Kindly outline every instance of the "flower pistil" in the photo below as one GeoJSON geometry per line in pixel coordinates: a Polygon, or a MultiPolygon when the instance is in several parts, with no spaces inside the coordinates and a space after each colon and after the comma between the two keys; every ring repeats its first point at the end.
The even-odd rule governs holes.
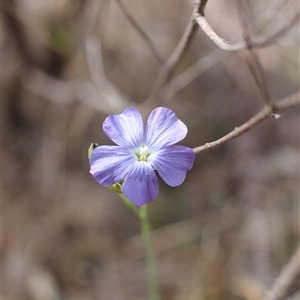
{"type": "Polygon", "coordinates": [[[138,161],[147,161],[147,159],[150,154],[148,151],[148,147],[146,145],[144,146],[139,147],[139,152],[136,154],[138,158],[138,161]]]}

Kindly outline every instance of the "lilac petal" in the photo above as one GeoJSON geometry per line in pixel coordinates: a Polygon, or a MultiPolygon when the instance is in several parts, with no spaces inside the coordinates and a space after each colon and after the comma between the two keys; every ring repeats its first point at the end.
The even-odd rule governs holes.
{"type": "Polygon", "coordinates": [[[136,162],[126,177],[123,185],[122,190],[125,196],[136,205],[140,207],[148,202],[152,201],[156,199],[159,191],[159,185],[157,177],[154,170],[150,164],[144,161],[136,162]]]}
{"type": "Polygon", "coordinates": [[[118,146],[98,146],[92,153],[90,159],[90,172],[99,183],[106,187],[111,185],[123,179],[129,171],[131,169],[131,165],[134,164],[137,159],[135,155],[131,153],[128,149],[118,146]]]}
{"type": "Polygon", "coordinates": [[[144,132],[143,125],[143,121],[141,116],[139,112],[134,108],[129,108],[124,110],[121,114],[117,115],[112,115],[106,118],[103,124],[103,129],[107,136],[114,142],[118,145],[131,148],[135,148],[139,147],[142,141],[144,132]]]}
{"type": "Polygon", "coordinates": [[[152,164],[162,178],[168,185],[173,186],[177,186],[181,184],[184,180],[186,176],[186,172],[192,168],[195,159],[195,155],[194,151],[190,148],[182,146],[177,145],[175,146],[171,146],[161,149],[156,152],[151,154],[148,158],[148,162],[152,164]]]}
{"type": "Polygon", "coordinates": [[[158,107],[152,111],[148,119],[145,132],[145,143],[149,149],[153,151],[162,148],[162,147],[172,145],[182,140],[186,136],[187,132],[187,128],[185,124],[177,118],[176,114],[171,110],[167,108],[162,107],[158,107]]]}

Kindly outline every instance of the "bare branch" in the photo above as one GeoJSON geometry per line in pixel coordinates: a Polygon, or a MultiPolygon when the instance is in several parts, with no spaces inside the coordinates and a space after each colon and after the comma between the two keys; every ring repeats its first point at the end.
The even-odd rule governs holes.
{"type": "MultiPolygon", "coordinates": [[[[246,62],[251,74],[258,89],[263,99],[266,104],[271,105],[271,99],[266,80],[264,75],[263,68],[261,64],[258,56],[254,49],[249,46],[248,47],[249,51],[246,54],[246,62]]],[[[249,24],[254,18],[252,3],[248,0],[246,1],[238,1],[239,15],[240,21],[243,27],[244,31],[245,41],[248,46],[251,40],[250,28],[249,24]]]]}
{"type": "Polygon", "coordinates": [[[76,97],[76,92],[72,83],[67,82],[61,79],[51,76],[45,72],[37,68],[32,67],[21,73],[21,81],[24,88],[33,94],[48,100],[54,103],[64,105],[68,105],[73,102],[76,97]]]}
{"type": "Polygon", "coordinates": [[[164,63],[164,59],[163,57],[156,48],[154,44],[150,38],[147,34],[138,23],[130,13],[127,9],[122,1],[123,0],[115,0],[115,1],[119,6],[123,13],[130,23],[144,40],[147,44],[149,48],[149,49],[152,53],[159,61],[162,65],[164,63]]]}
{"type": "Polygon", "coordinates": [[[23,10],[17,5],[12,1],[1,1],[1,10],[12,33],[12,37],[16,39],[16,43],[19,53],[23,55],[21,57],[26,64],[30,63],[35,64],[38,59],[34,56],[32,54],[31,48],[26,39],[26,32],[33,36],[37,41],[47,49],[53,50],[53,46],[49,42],[46,37],[37,30],[37,26],[34,17],[26,11],[23,10]]]}
{"type": "Polygon", "coordinates": [[[277,2],[272,3],[270,7],[266,10],[267,12],[264,17],[264,21],[260,20],[254,24],[249,28],[251,30],[252,34],[256,34],[266,27],[271,21],[273,21],[283,8],[290,0],[280,0],[277,2]],[[254,29],[253,25],[257,26],[254,29]],[[263,25],[262,23],[263,21],[263,25]]]}
{"type": "Polygon", "coordinates": [[[164,101],[168,101],[176,95],[180,91],[190,84],[194,80],[201,75],[212,68],[217,65],[232,53],[226,52],[220,52],[218,48],[216,50],[198,60],[195,64],[186,69],[186,70],[175,77],[161,89],[160,98],[164,101]]]}
{"type": "Polygon", "coordinates": [[[218,36],[212,28],[207,21],[205,17],[196,12],[195,15],[195,19],[198,24],[202,29],[207,36],[221,49],[227,51],[231,52],[235,52],[243,50],[250,47],[250,48],[259,47],[264,47],[269,45],[273,43],[291,29],[297,22],[299,18],[300,14],[299,12],[284,26],[274,33],[267,37],[262,39],[258,39],[254,41],[245,42],[245,41],[234,44],[230,44],[225,40],[218,36]]]}
{"type": "Polygon", "coordinates": [[[300,245],[290,260],[283,270],[281,274],[272,287],[267,293],[264,299],[265,300],[281,300],[285,299],[289,295],[289,291],[293,286],[299,278],[300,274],[300,245]]]}
{"type": "Polygon", "coordinates": [[[257,114],[245,123],[239,127],[237,127],[232,131],[218,140],[208,143],[202,146],[197,147],[193,149],[196,154],[202,153],[203,152],[207,152],[216,148],[231,140],[236,138],[240,136],[248,131],[257,125],[262,121],[266,119],[271,116],[275,116],[273,114],[277,112],[285,109],[292,106],[299,105],[300,103],[300,95],[299,91],[294,94],[276,102],[273,106],[265,105],[263,109],[257,114]]]}
{"type": "Polygon", "coordinates": [[[246,57],[246,59],[247,65],[250,71],[259,91],[266,104],[272,105],[271,104],[271,98],[268,89],[267,84],[259,58],[255,52],[251,49],[250,48],[249,53],[251,57],[247,59],[246,57]]]}
{"type": "Polygon", "coordinates": [[[129,104],[129,102],[125,96],[118,89],[114,84],[107,79],[104,69],[102,59],[101,47],[100,40],[89,36],[86,40],[86,56],[88,69],[93,83],[98,90],[99,94],[101,94],[105,100],[107,105],[111,107],[117,111],[126,108],[129,104]]]}
{"type": "Polygon", "coordinates": [[[102,95],[99,91],[95,89],[95,84],[85,81],[80,81],[78,80],[69,82],[53,77],[37,68],[31,68],[22,73],[21,80],[24,88],[35,95],[52,102],[63,105],[68,105],[77,102],[82,103],[94,110],[107,114],[115,113],[125,107],[116,108],[113,104],[108,105],[107,103],[106,94],[102,95]]]}
{"type": "Polygon", "coordinates": [[[173,70],[174,70],[181,60],[192,41],[198,28],[197,23],[195,23],[195,15],[196,13],[204,15],[205,6],[208,0],[203,1],[199,0],[201,1],[197,1],[194,9],[187,26],[185,30],[181,39],[176,47],[168,58],[163,66],[159,72],[159,73],[154,84],[148,100],[154,99],[157,96],[160,89],[168,80],[173,70]]]}
{"type": "MultiPolygon", "coordinates": [[[[218,48],[206,56],[201,58],[193,65],[189,67],[181,73],[172,79],[163,87],[159,93],[159,98],[164,101],[168,101],[172,98],[179,92],[187,86],[193,81],[211,68],[215,66],[221,62],[233,52],[222,51],[221,53],[218,48]]],[[[281,0],[274,4],[274,3],[259,16],[246,28],[247,32],[257,32],[267,25],[273,17],[277,15],[282,7],[290,0],[281,0]]]]}
{"type": "Polygon", "coordinates": [[[200,13],[203,17],[204,16],[204,12],[206,5],[208,1],[209,0],[203,0],[201,1],[202,0],[198,1],[195,3],[196,7],[196,10],[198,5],[199,5],[199,10],[198,8],[199,15],[200,13]]]}
{"type": "Polygon", "coordinates": [[[112,82],[107,79],[103,66],[100,41],[94,37],[87,37],[86,42],[86,52],[87,66],[91,77],[91,81],[65,81],[61,79],[53,77],[37,68],[32,67],[21,74],[22,83],[25,89],[43,98],[58,104],[67,105],[75,101],[85,104],[95,110],[100,111],[106,114],[110,114],[118,112],[130,105],[129,101],[118,89],[112,82]]]}

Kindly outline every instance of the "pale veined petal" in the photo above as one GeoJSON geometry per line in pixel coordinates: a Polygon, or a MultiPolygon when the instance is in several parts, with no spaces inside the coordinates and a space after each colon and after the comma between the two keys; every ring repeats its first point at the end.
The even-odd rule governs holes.
{"type": "Polygon", "coordinates": [[[168,185],[173,186],[177,186],[181,184],[184,180],[186,176],[186,172],[192,168],[195,159],[195,155],[194,151],[190,148],[182,146],[176,145],[174,146],[169,146],[159,150],[151,154],[148,158],[148,162],[152,164],[162,178],[168,185]]]}
{"type": "Polygon", "coordinates": [[[90,159],[90,172],[99,183],[107,187],[123,179],[137,160],[136,156],[127,149],[119,146],[98,146],[92,153],[90,159]]]}
{"type": "Polygon", "coordinates": [[[117,115],[112,115],[106,118],[103,124],[103,129],[107,136],[115,143],[120,146],[127,147],[131,149],[134,149],[139,147],[143,139],[143,135],[144,131],[142,118],[139,112],[134,108],[129,108],[124,110],[121,114],[117,115]]]}
{"type": "Polygon", "coordinates": [[[185,124],[177,118],[176,114],[171,110],[167,108],[162,107],[158,107],[152,111],[148,119],[145,131],[145,143],[150,150],[154,151],[161,148],[167,146],[172,145],[182,140],[186,135],[188,130],[185,124]]]}
{"type": "Polygon", "coordinates": [[[159,189],[159,183],[155,172],[150,164],[144,161],[140,161],[135,163],[130,171],[127,175],[125,179],[124,183],[122,187],[122,190],[125,196],[135,204],[138,206],[141,206],[147,203],[156,199],[158,195],[159,189]]]}

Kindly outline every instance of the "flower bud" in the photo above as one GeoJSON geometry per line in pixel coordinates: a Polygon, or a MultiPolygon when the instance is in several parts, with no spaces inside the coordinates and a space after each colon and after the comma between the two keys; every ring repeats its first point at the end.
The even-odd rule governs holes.
{"type": "Polygon", "coordinates": [[[95,148],[99,146],[97,143],[92,143],[89,148],[88,151],[88,159],[90,159],[91,155],[95,148]]]}

